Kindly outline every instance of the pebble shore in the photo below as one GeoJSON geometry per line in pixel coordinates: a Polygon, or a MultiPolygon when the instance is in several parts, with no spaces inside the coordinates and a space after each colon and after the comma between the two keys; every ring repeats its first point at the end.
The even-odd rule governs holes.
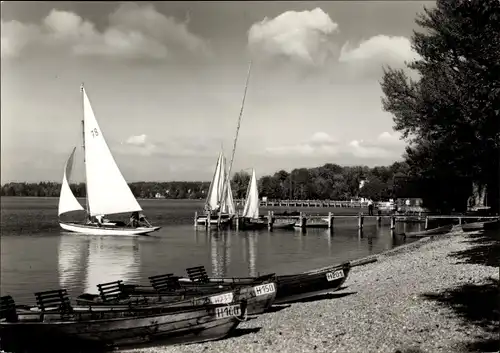
{"type": "Polygon", "coordinates": [[[267,313],[239,325],[240,337],[233,337],[218,341],[199,344],[154,347],[127,351],[137,353],[232,352],[236,353],[251,352],[282,352],[368,353],[375,352],[393,353],[442,352],[468,352],[467,342],[496,338],[493,333],[463,319],[451,307],[425,297],[424,294],[438,294],[466,284],[486,284],[489,278],[499,280],[499,269],[492,266],[464,263],[450,254],[472,248],[471,235],[456,231],[445,236],[426,238],[377,256],[377,262],[353,268],[342,290],[313,301],[292,304],[279,311],[267,313]]]}

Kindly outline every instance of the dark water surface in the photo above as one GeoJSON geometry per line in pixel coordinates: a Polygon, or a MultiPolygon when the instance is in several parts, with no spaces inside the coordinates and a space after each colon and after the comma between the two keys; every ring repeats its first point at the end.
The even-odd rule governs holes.
{"type": "MultiPolygon", "coordinates": [[[[166,273],[185,275],[185,268],[203,264],[214,276],[244,276],[275,272],[281,274],[289,274],[316,268],[381,252],[404,243],[404,239],[391,233],[388,219],[384,219],[379,227],[374,220],[365,219],[363,232],[358,231],[356,218],[344,219],[336,218],[333,234],[324,229],[308,229],[304,235],[300,230],[250,231],[213,231],[209,234],[203,230],[196,231],[193,226],[194,212],[202,208],[204,201],[178,200],[138,200],[148,218],[156,225],[162,226],[161,230],[149,236],[131,237],[97,236],[79,235],[62,231],[57,222],[57,198],[37,198],[1,197],[1,274],[0,291],[2,295],[11,294],[17,302],[33,303],[35,291],[51,290],[62,287],[67,288],[73,297],[84,292],[96,292],[96,284],[121,279],[127,282],[148,284],[147,276],[166,273]]],[[[313,208],[303,210],[310,214],[326,214],[330,211],[340,214],[357,214],[359,209],[344,209],[313,208]]],[[[423,224],[398,224],[395,233],[422,230],[423,224]]],[[[262,208],[260,212],[267,213],[267,209],[262,208]]]]}

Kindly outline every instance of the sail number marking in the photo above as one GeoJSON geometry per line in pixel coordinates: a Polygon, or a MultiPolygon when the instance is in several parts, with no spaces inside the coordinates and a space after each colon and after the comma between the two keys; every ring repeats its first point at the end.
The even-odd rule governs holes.
{"type": "Polygon", "coordinates": [[[97,128],[95,128],[91,130],[90,131],[92,135],[92,137],[96,137],[100,135],[99,134],[97,128]]]}

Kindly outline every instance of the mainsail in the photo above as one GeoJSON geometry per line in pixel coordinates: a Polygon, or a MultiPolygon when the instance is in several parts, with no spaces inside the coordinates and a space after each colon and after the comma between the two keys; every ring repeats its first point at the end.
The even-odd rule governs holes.
{"type": "Polygon", "coordinates": [[[85,155],[86,177],[88,197],[89,211],[90,215],[100,215],[142,211],[141,207],[138,203],[126,182],[117,165],[110,151],[99,127],[90,103],[84,88],[82,87],[83,96],[85,155]]]}
{"type": "Polygon", "coordinates": [[[58,209],[58,216],[62,215],[61,214],[73,211],[83,211],[84,209],[78,201],[70,188],[68,180],[70,179],[73,165],[73,160],[76,147],[75,147],[67,160],[64,168],[64,172],[62,184],[61,188],[58,209]]]}
{"type": "Polygon", "coordinates": [[[220,152],[217,162],[214,174],[209,190],[207,197],[206,204],[209,205],[211,210],[215,210],[220,205],[221,212],[230,214],[234,214],[235,210],[232,192],[230,188],[227,188],[225,198],[223,195],[224,188],[224,184],[227,178],[226,165],[226,160],[222,152],[220,152]]]}
{"type": "Polygon", "coordinates": [[[224,174],[225,168],[225,158],[223,155],[222,151],[221,151],[218,158],[213,178],[211,182],[207,197],[206,204],[211,208],[209,209],[214,210],[218,207],[221,200],[224,179],[225,173],[224,174]]]}
{"type": "Polygon", "coordinates": [[[247,191],[246,199],[243,211],[243,217],[252,218],[254,219],[259,218],[259,209],[260,205],[259,200],[259,196],[256,177],[255,171],[253,169],[252,174],[247,191]]]}

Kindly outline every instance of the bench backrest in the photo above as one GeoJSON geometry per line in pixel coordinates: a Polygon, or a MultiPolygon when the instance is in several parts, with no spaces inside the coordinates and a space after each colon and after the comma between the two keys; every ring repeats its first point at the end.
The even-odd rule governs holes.
{"type": "Polygon", "coordinates": [[[181,288],[179,281],[179,277],[175,276],[172,274],[164,274],[162,275],[157,275],[148,277],[153,288],[158,292],[172,291],[181,288]]]}
{"type": "Polygon", "coordinates": [[[47,310],[49,308],[56,307],[62,311],[71,311],[71,306],[69,296],[66,289],[57,289],[59,290],[54,290],[35,293],[36,301],[39,308],[43,311],[47,310]]]}
{"type": "Polygon", "coordinates": [[[14,322],[17,321],[17,316],[15,302],[13,298],[9,295],[5,296],[0,297],[0,319],[5,319],[10,322],[14,322]]]}
{"type": "Polygon", "coordinates": [[[106,283],[99,284],[97,285],[102,301],[106,302],[118,300],[123,298],[124,294],[122,290],[123,282],[122,280],[117,280],[119,281],[115,281],[106,283]]]}
{"type": "Polygon", "coordinates": [[[207,283],[209,282],[209,278],[204,267],[205,266],[200,266],[196,267],[188,268],[186,270],[188,274],[189,279],[193,282],[203,283],[207,283]]]}

